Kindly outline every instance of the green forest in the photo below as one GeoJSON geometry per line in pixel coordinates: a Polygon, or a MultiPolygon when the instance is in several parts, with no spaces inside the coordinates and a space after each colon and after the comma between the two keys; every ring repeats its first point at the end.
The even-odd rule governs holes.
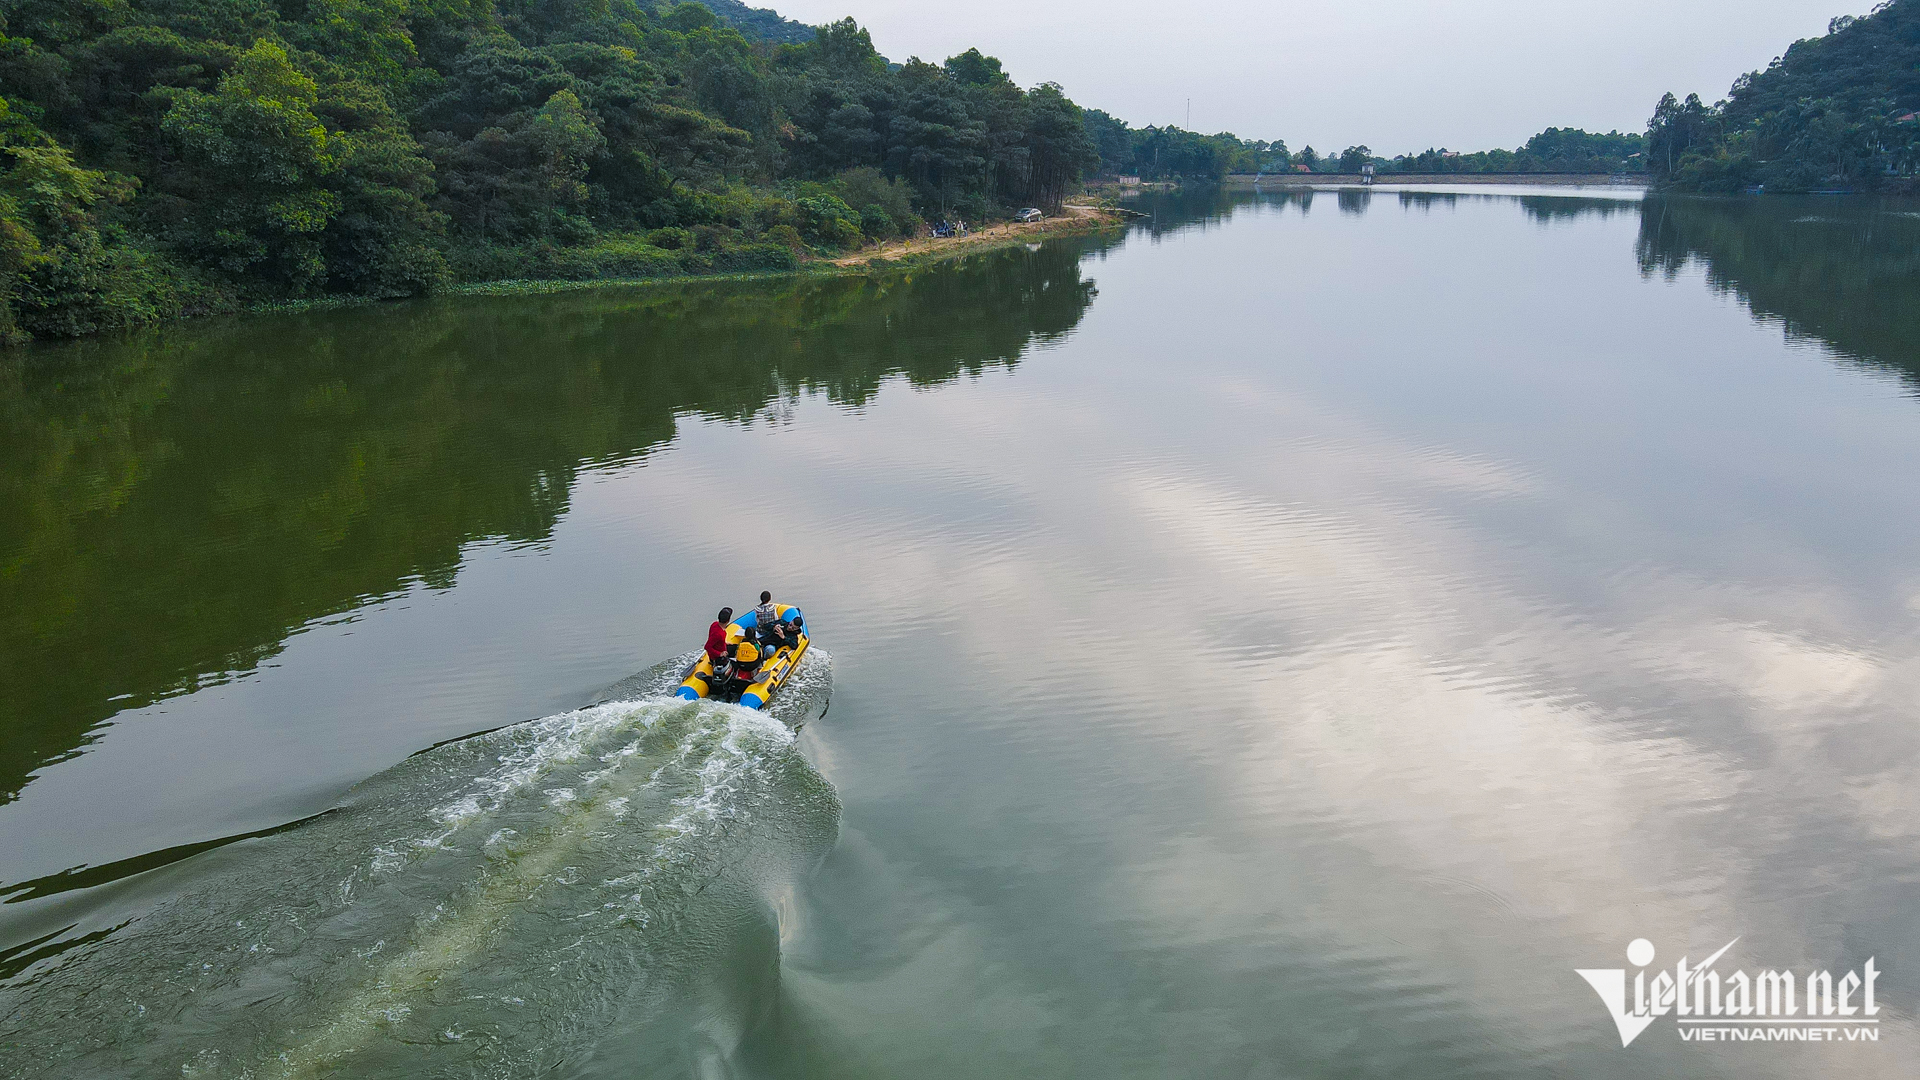
{"type": "Polygon", "coordinates": [[[1572,128],[1547,128],[1513,151],[1499,149],[1470,153],[1458,153],[1431,149],[1420,154],[1397,157],[1389,164],[1393,172],[1413,174],[1482,173],[1568,173],[1587,174],[1641,172],[1645,170],[1645,140],[1641,134],[1613,131],[1603,134],[1572,128]]]}
{"type": "Polygon", "coordinates": [[[1611,173],[1644,171],[1644,137],[1637,133],[1592,133],[1573,128],[1548,128],[1517,149],[1462,153],[1439,149],[1387,159],[1376,155],[1365,145],[1350,146],[1337,153],[1320,154],[1310,145],[1290,153],[1284,141],[1244,141],[1229,133],[1205,135],[1172,127],[1135,129],[1095,108],[1083,112],[1101,158],[1102,175],[1135,175],[1149,181],[1189,178],[1221,178],[1228,174],[1298,172],[1352,175],[1369,163],[1382,173],[1417,174],[1474,173],[1611,173]]]}
{"type": "Polygon", "coordinates": [[[604,278],[791,269],[798,259],[914,232],[931,215],[980,217],[1027,204],[1051,208],[1101,161],[1080,109],[1053,84],[1018,88],[995,60],[973,49],[940,63],[889,63],[851,19],[812,31],[736,1],[665,6],[639,0],[9,0],[0,9],[0,339],[64,335],[290,299],[409,296],[452,282],[526,278],[604,278]]]}
{"type": "Polygon", "coordinates": [[[1738,78],[1724,101],[1708,106],[1694,93],[1679,101],[1671,92],[1660,99],[1649,123],[1647,159],[1654,180],[1673,189],[1703,192],[1861,190],[1910,187],[1920,154],[1920,0],[1890,0],[1863,17],[1834,18],[1823,37],[1797,41],[1765,69],[1738,78]]]}

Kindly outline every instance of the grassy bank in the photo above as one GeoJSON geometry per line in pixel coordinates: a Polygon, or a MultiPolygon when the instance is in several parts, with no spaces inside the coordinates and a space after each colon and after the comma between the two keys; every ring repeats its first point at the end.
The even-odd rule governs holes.
{"type": "MultiPolygon", "coordinates": [[[[846,253],[796,254],[788,261],[767,260],[735,269],[721,269],[715,262],[661,258],[662,251],[627,251],[629,258],[607,263],[610,268],[627,268],[632,272],[610,272],[589,276],[502,277],[441,287],[429,296],[501,296],[540,295],[585,289],[698,281],[745,281],[789,279],[798,276],[837,276],[931,265],[969,255],[1051,239],[1097,234],[1124,227],[1125,214],[1103,208],[1073,207],[1066,215],[1031,223],[1008,222],[984,227],[963,238],[905,238],[846,253]]],[[[332,297],[320,299],[259,304],[239,309],[251,313],[301,312],[360,306],[384,302],[372,298],[332,297]]]]}

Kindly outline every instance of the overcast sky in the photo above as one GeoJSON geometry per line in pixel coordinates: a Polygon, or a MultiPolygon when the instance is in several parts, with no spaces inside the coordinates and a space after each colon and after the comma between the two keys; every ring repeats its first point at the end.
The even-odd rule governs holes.
{"type": "Polygon", "coordinates": [[[850,15],[871,30],[878,50],[897,62],[914,55],[935,62],[973,45],[1001,58],[1018,84],[1057,81],[1082,106],[1102,108],[1135,125],[1183,123],[1190,97],[1193,128],[1208,132],[1227,130],[1246,138],[1283,138],[1294,151],[1309,143],[1322,153],[1361,143],[1386,156],[1434,147],[1470,150],[1516,146],[1547,125],[1640,131],[1662,91],[1697,92],[1709,102],[1722,98],[1736,75],[1764,66],[1796,38],[1821,35],[1832,15],[1865,14],[1874,0],[1374,0],[1234,0],[1157,4],[1086,0],[748,0],[812,25],[850,15]]]}

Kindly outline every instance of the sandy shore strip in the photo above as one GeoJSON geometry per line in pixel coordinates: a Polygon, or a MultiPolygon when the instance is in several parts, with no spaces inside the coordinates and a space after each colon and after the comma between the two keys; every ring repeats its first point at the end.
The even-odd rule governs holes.
{"type": "Polygon", "coordinates": [[[858,266],[877,260],[887,261],[945,255],[973,247],[994,246],[1017,241],[1039,241],[1053,236],[1086,234],[1122,224],[1125,218],[1123,213],[1098,207],[1068,205],[1060,214],[1029,223],[1005,222],[973,230],[967,236],[947,238],[920,237],[893,241],[867,248],[830,260],[836,266],[858,266]]]}

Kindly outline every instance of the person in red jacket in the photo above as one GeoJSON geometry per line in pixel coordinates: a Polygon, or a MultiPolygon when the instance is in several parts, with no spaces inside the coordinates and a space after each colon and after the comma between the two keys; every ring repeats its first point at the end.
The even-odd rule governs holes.
{"type": "Polygon", "coordinates": [[[704,650],[716,669],[727,656],[726,628],[732,619],[733,611],[729,606],[719,611],[716,621],[710,626],[708,638],[704,650]]]}

